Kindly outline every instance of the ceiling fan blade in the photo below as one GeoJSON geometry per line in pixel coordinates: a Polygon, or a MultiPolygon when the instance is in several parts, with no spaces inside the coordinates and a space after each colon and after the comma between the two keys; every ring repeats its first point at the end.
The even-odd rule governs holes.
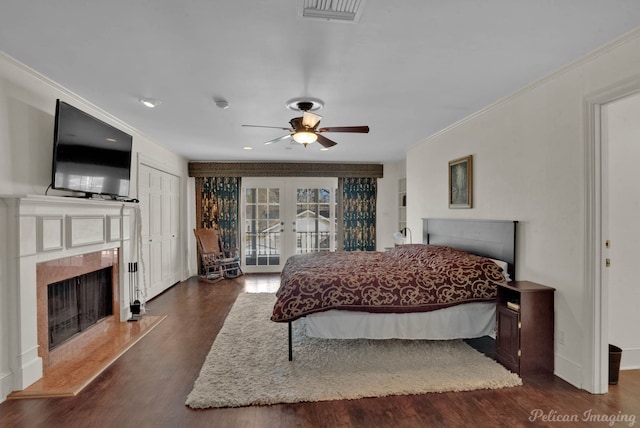
{"type": "Polygon", "coordinates": [[[305,128],[310,129],[314,129],[319,123],[322,118],[322,116],[316,115],[316,114],[307,111],[303,112],[302,120],[302,124],[305,128]]]}
{"type": "Polygon", "coordinates": [[[347,126],[345,127],[326,127],[318,129],[317,132],[340,132],[361,133],[369,133],[369,126],[347,126]]]}
{"type": "Polygon", "coordinates": [[[291,128],[282,127],[272,126],[253,125],[247,125],[243,124],[242,127],[249,127],[268,128],[279,129],[283,130],[292,131],[291,128]]]}
{"type": "Polygon", "coordinates": [[[273,144],[283,140],[289,139],[293,136],[291,134],[287,134],[287,135],[282,136],[272,140],[266,142],[263,144],[268,145],[273,144]]]}
{"type": "Polygon", "coordinates": [[[329,148],[335,146],[337,143],[327,138],[322,135],[318,134],[316,134],[318,138],[317,141],[317,142],[325,148],[329,148]]]}

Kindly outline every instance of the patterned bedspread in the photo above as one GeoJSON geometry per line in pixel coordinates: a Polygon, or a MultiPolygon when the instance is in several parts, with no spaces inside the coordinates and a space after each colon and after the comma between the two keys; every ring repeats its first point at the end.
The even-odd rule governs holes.
{"type": "Polygon", "coordinates": [[[315,253],[292,256],[286,261],[281,277],[281,282],[271,320],[278,322],[291,321],[312,313],[333,309],[391,313],[424,312],[474,301],[484,301],[496,299],[496,282],[505,281],[501,268],[490,260],[448,247],[418,244],[397,246],[388,252],[337,252],[315,253]]]}

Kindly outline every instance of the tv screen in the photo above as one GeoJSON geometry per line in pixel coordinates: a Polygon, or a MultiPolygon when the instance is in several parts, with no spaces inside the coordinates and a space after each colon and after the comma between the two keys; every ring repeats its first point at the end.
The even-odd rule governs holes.
{"type": "Polygon", "coordinates": [[[56,106],[52,178],[52,188],[72,191],[85,192],[86,196],[96,194],[129,197],[132,136],[64,102],[57,100],[56,106]]]}

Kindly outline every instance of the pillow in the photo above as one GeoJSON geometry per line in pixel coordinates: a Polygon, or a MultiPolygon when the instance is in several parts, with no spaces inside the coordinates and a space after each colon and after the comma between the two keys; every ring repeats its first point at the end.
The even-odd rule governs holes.
{"type": "Polygon", "coordinates": [[[501,268],[507,282],[511,281],[508,271],[508,263],[504,261],[495,259],[489,259],[491,260],[495,263],[501,268]]]}

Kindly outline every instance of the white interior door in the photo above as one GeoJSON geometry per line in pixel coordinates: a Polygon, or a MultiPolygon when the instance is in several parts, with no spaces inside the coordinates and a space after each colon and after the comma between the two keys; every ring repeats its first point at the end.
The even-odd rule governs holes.
{"type": "Polygon", "coordinates": [[[640,314],[637,309],[640,298],[640,291],[637,285],[637,257],[640,252],[640,226],[637,221],[640,204],[640,193],[635,175],[640,148],[638,137],[640,130],[637,118],[640,113],[640,95],[635,94],[604,105],[602,109],[602,190],[601,205],[604,267],[602,269],[602,284],[607,293],[602,293],[603,306],[608,307],[602,314],[608,319],[608,343],[624,349],[621,367],[627,369],[640,367],[640,333],[637,328],[628,327],[640,324],[640,314]]]}
{"type": "Polygon", "coordinates": [[[281,270],[287,258],[294,254],[322,251],[334,251],[336,244],[336,200],[337,178],[308,179],[292,178],[257,179],[245,178],[242,185],[242,262],[246,272],[277,272],[281,270]]]}

